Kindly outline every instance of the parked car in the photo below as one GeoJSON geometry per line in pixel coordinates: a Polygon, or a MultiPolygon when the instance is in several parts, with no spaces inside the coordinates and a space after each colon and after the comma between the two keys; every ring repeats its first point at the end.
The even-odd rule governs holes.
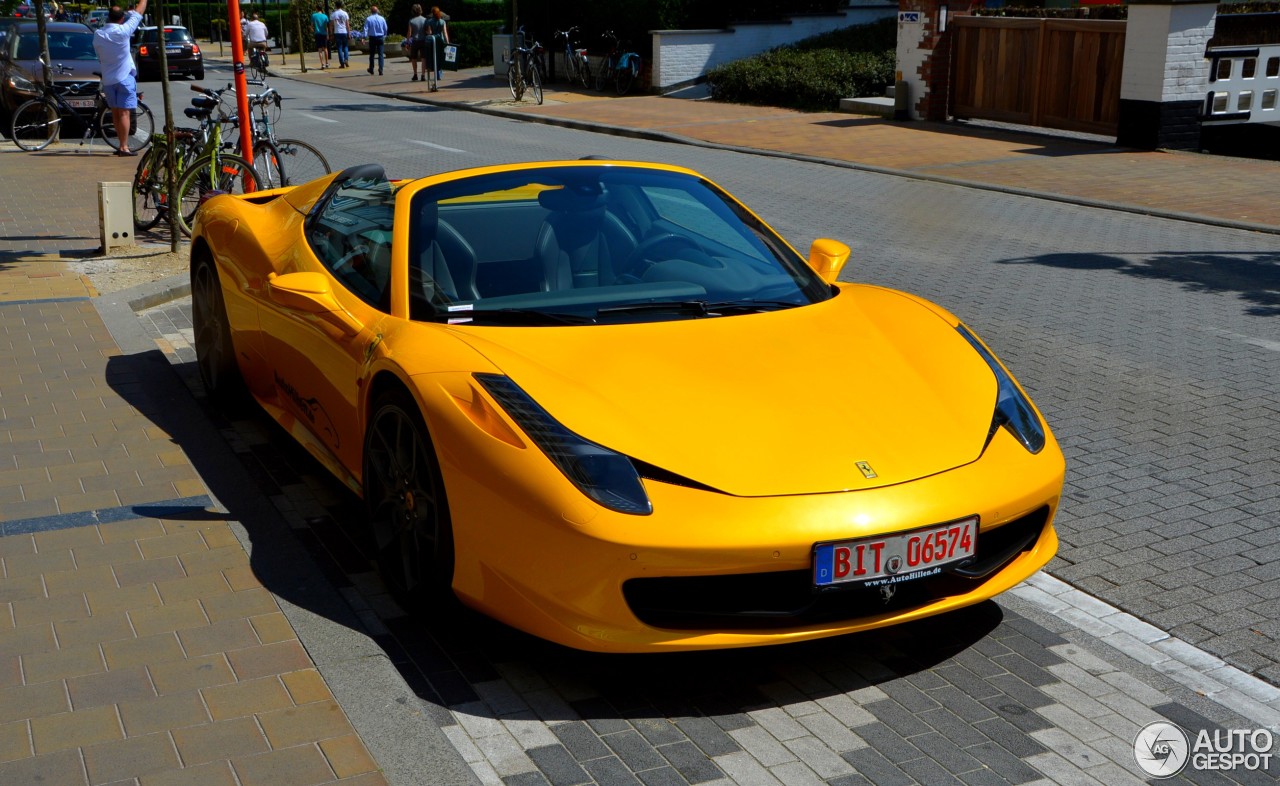
{"type": "Polygon", "coordinates": [[[90,11],[85,21],[89,26],[96,29],[104,26],[107,22],[109,13],[108,9],[97,9],[90,11]]]}
{"type": "MultiPolygon", "coordinates": [[[[164,36],[169,76],[188,76],[201,81],[205,75],[202,52],[187,28],[176,26],[164,26],[164,36]]],[[[160,77],[160,53],[157,45],[159,38],[156,27],[141,27],[136,31],[132,42],[134,59],[138,70],[138,81],[158,81],[160,77]]]]}
{"type": "MultiPolygon", "coordinates": [[[[43,80],[43,70],[39,61],[40,47],[36,21],[23,21],[15,26],[11,26],[8,34],[0,38],[0,116],[7,119],[17,107],[38,94],[38,86],[43,80]]],[[[60,64],[72,70],[71,74],[54,74],[54,83],[75,84],[82,86],[70,97],[76,105],[82,104],[87,113],[94,109],[100,78],[93,73],[101,69],[93,44],[93,33],[85,24],[70,22],[47,22],[46,29],[51,64],[60,64]]]]}
{"type": "Polygon", "coordinates": [[[1042,417],[993,352],[957,317],[915,295],[838,279],[850,249],[835,239],[814,240],[807,259],[723,189],[693,171],[660,163],[581,160],[509,164],[392,181],[378,165],[357,166],[302,185],[257,194],[213,196],[198,209],[191,245],[194,340],[200,377],[214,399],[245,390],[344,485],[365,497],[368,538],[392,593],[411,601],[451,590],[468,605],[537,636],[585,650],[624,652],[738,647],[793,642],[907,622],[985,601],[1043,568],[1058,546],[1053,520],[1062,491],[1065,459],[1042,417]]]}

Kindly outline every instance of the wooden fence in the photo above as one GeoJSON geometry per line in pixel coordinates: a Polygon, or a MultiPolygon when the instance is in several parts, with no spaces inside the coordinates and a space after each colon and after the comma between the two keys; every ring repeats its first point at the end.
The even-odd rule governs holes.
{"type": "Polygon", "coordinates": [[[1102,134],[1115,135],[1117,127],[1126,22],[1120,21],[1009,18],[962,16],[950,20],[953,39],[950,102],[950,113],[959,118],[977,118],[1102,134]]]}

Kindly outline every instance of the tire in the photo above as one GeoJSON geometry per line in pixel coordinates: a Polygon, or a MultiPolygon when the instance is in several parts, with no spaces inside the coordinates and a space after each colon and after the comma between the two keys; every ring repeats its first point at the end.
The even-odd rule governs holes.
{"type": "Polygon", "coordinates": [[[609,80],[610,73],[613,69],[611,58],[608,58],[600,63],[600,70],[596,73],[594,85],[596,91],[603,92],[609,80]]]}
{"type": "Polygon", "coordinates": [[[531,86],[535,100],[537,105],[543,105],[543,94],[542,83],[541,68],[535,61],[530,71],[531,86]]]}
{"type": "MultiPolygon", "coordinates": [[[[137,109],[132,113],[129,140],[129,149],[135,152],[143,152],[151,143],[155,129],[154,116],[147,105],[139,100],[137,109]]],[[[118,150],[121,146],[116,134],[110,107],[104,106],[98,115],[97,120],[100,137],[112,148],[118,150]]]]}
{"type": "Polygon", "coordinates": [[[167,149],[162,146],[156,146],[145,154],[140,161],[133,180],[133,199],[135,228],[138,232],[152,229],[166,212],[168,172],[167,149]]]}
{"type": "Polygon", "coordinates": [[[202,249],[192,253],[191,269],[192,317],[197,366],[201,380],[209,397],[220,404],[239,403],[244,397],[245,387],[235,356],[219,275],[207,249],[202,249]]]}
{"type": "Polygon", "coordinates": [[[42,150],[46,147],[58,136],[62,119],[57,109],[53,104],[42,99],[33,99],[22,104],[13,115],[10,126],[10,137],[20,149],[31,152],[42,150]]]}
{"type": "Polygon", "coordinates": [[[194,81],[203,81],[205,77],[205,72],[203,67],[193,72],[192,77],[194,81]]]}
{"type": "Polygon", "coordinates": [[[522,100],[525,86],[522,71],[518,60],[513,60],[508,65],[508,79],[510,91],[514,101],[518,101],[522,100]]]}
{"type": "Polygon", "coordinates": [[[314,180],[332,172],[330,165],[322,153],[312,145],[295,139],[277,139],[276,143],[282,162],[286,185],[298,185],[314,180]]]}
{"type": "Polygon", "coordinates": [[[616,92],[619,96],[626,95],[631,90],[637,75],[638,68],[634,59],[627,65],[619,68],[617,72],[616,92]]]}
{"type": "Polygon", "coordinates": [[[585,54],[580,58],[579,69],[579,76],[583,88],[591,88],[593,81],[593,76],[589,59],[585,54]]]}
{"type": "Polygon", "coordinates": [[[404,389],[393,389],[379,396],[374,405],[365,438],[363,461],[364,500],[376,551],[378,568],[392,595],[411,608],[430,594],[447,594],[452,581],[454,562],[454,544],[447,500],[436,454],[417,403],[404,389]]]}
{"type": "Polygon", "coordinates": [[[261,188],[255,172],[248,162],[238,156],[223,153],[218,155],[219,165],[215,172],[210,172],[211,156],[205,156],[192,163],[184,175],[178,187],[179,203],[176,210],[171,211],[182,234],[190,236],[197,209],[209,193],[215,191],[239,194],[246,192],[245,183],[252,183],[254,190],[261,188]]]}
{"type": "Polygon", "coordinates": [[[263,139],[254,143],[252,166],[262,187],[266,189],[272,189],[281,187],[286,184],[286,168],[278,148],[269,140],[263,139]]]}

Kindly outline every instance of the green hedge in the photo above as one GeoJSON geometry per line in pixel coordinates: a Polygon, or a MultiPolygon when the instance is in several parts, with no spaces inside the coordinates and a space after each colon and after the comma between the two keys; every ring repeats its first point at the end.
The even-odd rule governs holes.
{"type": "Polygon", "coordinates": [[[708,72],[707,79],[713,99],[729,102],[777,106],[816,111],[829,111],[838,107],[841,98],[884,94],[885,89],[894,79],[896,59],[896,20],[889,20],[843,29],[715,68],[708,72]]]}
{"type": "Polygon", "coordinates": [[[465,68],[493,64],[492,38],[502,24],[500,20],[470,22],[452,21],[448,23],[450,41],[459,46],[459,68],[465,68]]]}

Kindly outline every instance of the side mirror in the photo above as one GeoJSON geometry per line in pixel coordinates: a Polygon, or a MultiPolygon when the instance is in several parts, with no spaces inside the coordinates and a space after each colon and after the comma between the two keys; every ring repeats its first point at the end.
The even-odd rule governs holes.
{"type": "Polygon", "coordinates": [[[808,263],[827,283],[834,283],[851,253],[850,248],[845,244],[836,240],[823,238],[815,240],[811,246],[809,254],[808,263]]]}
{"type": "Polygon", "coordinates": [[[324,275],[313,272],[300,272],[281,275],[272,273],[268,277],[268,294],[272,301],[288,309],[317,315],[339,328],[348,336],[354,336],[362,330],[360,323],[344,309],[334,296],[324,275]]]}

